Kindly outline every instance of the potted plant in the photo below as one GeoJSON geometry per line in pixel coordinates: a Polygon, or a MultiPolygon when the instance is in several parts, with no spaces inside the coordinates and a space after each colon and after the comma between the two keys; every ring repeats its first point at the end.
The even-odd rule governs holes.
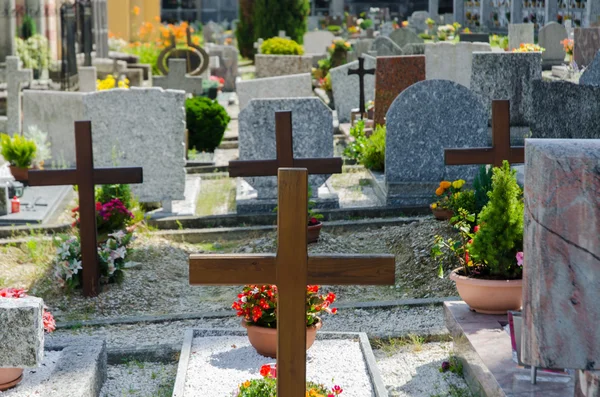
{"type": "Polygon", "coordinates": [[[489,314],[504,314],[510,310],[519,310],[522,304],[523,228],[523,207],[522,191],[516,180],[516,171],[511,170],[509,163],[505,161],[502,167],[493,168],[492,187],[488,202],[478,215],[477,224],[474,228],[470,227],[475,222],[475,216],[462,208],[454,219],[456,222],[454,226],[459,232],[459,238],[446,240],[440,236],[435,236],[435,243],[432,249],[432,255],[440,260],[440,273],[443,274],[442,263],[445,259],[444,252],[448,253],[457,258],[461,266],[451,272],[450,278],[455,281],[459,295],[474,311],[489,314]]]}
{"type": "MultiPolygon", "coordinates": [[[[309,199],[308,204],[308,219],[307,242],[309,244],[318,242],[320,236],[320,232],[322,228],[322,223],[323,215],[315,210],[314,211],[315,202],[309,199]]],[[[309,187],[309,198],[311,195],[311,190],[309,187]]]]}
{"type": "Polygon", "coordinates": [[[330,67],[333,68],[341,66],[347,63],[347,57],[348,52],[352,50],[351,44],[343,39],[339,38],[334,40],[329,47],[330,67]]]}
{"type": "MultiPolygon", "coordinates": [[[[260,375],[264,378],[258,379],[248,380],[239,385],[237,391],[232,395],[235,397],[272,396],[277,397],[277,374],[276,365],[272,364],[262,365],[260,371],[260,375]]],[[[306,383],[306,396],[316,397],[323,396],[334,397],[342,394],[343,390],[338,384],[329,389],[322,384],[318,384],[310,381],[306,383]]]]}
{"type": "MultiPolygon", "coordinates": [[[[237,316],[242,318],[242,325],[247,329],[249,341],[260,355],[275,358],[277,349],[277,287],[273,285],[247,285],[237,297],[236,301],[232,304],[232,308],[237,311],[237,316]]],[[[336,299],[335,293],[319,294],[319,286],[308,285],[306,297],[306,324],[307,328],[306,345],[307,351],[312,345],[316,337],[316,333],[322,326],[322,320],[318,315],[322,313],[336,314],[337,309],[329,307],[336,299]]]]}
{"type": "Polygon", "coordinates": [[[16,181],[28,181],[28,170],[32,165],[35,158],[37,149],[34,141],[23,137],[21,135],[15,134],[12,138],[6,134],[2,134],[0,137],[1,153],[5,160],[10,163],[10,170],[16,181]]]}
{"type": "MultiPolygon", "coordinates": [[[[0,368],[0,393],[17,385],[22,380],[23,368],[0,368]]],[[[9,288],[0,289],[0,299],[19,299],[27,296],[25,289],[9,288]]],[[[55,321],[52,315],[48,310],[44,309],[43,316],[43,327],[45,332],[50,333],[54,331],[56,327],[55,321]]]]}
{"type": "Polygon", "coordinates": [[[446,181],[442,181],[435,192],[436,196],[436,201],[430,205],[430,207],[435,218],[439,220],[449,220],[454,216],[453,203],[456,194],[460,192],[465,183],[465,180],[457,180],[452,182],[446,181]]]}

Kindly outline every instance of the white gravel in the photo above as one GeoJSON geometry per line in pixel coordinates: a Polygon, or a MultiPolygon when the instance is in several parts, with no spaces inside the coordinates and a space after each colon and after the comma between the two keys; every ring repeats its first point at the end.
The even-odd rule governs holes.
{"type": "Polygon", "coordinates": [[[171,397],[175,378],[177,370],[177,364],[167,364],[132,361],[122,365],[117,365],[109,366],[107,379],[100,393],[100,397],[121,397],[125,396],[150,397],[171,397]]]}
{"type": "Polygon", "coordinates": [[[0,393],[1,397],[7,397],[54,396],[60,396],[60,392],[55,390],[48,390],[46,382],[51,376],[62,354],[62,351],[53,351],[49,352],[44,352],[44,358],[39,368],[25,369],[23,376],[23,380],[14,388],[0,393]]]}
{"type": "MultiPolygon", "coordinates": [[[[267,358],[259,355],[249,343],[246,337],[228,336],[224,337],[206,337],[196,338],[193,342],[192,351],[188,368],[185,397],[220,397],[230,396],[236,389],[238,385],[250,379],[261,378],[259,373],[261,365],[273,363],[274,359],[267,358]]],[[[334,385],[332,381],[344,389],[343,397],[365,397],[374,396],[370,380],[360,347],[359,341],[351,340],[317,340],[307,353],[307,380],[323,384],[330,388],[334,385]]]]}

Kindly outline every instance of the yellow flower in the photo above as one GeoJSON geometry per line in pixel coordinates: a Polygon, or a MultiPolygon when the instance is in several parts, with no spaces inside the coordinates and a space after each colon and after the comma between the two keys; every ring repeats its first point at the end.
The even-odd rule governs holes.
{"type": "Polygon", "coordinates": [[[443,181],[440,183],[440,187],[444,189],[448,189],[451,185],[451,183],[447,181],[443,181]]]}
{"type": "Polygon", "coordinates": [[[403,21],[402,23],[402,27],[407,27],[409,26],[409,22],[407,21],[403,21]]]}
{"type": "Polygon", "coordinates": [[[248,381],[246,381],[243,383],[243,387],[247,388],[251,386],[251,382],[247,380],[248,381]]]}
{"type": "Polygon", "coordinates": [[[431,209],[436,209],[438,205],[437,203],[433,203],[432,205],[431,203],[431,209]]]}
{"type": "Polygon", "coordinates": [[[452,183],[452,187],[455,189],[460,189],[464,186],[465,182],[464,180],[457,180],[452,183]]]}
{"type": "Polygon", "coordinates": [[[440,187],[436,189],[436,194],[437,196],[441,196],[444,193],[445,189],[441,187],[440,187]]]}
{"type": "Polygon", "coordinates": [[[133,13],[135,16],[139,16],[141,9],[140,11],[140,7],[136,6],[133,9],[133,13]]]}

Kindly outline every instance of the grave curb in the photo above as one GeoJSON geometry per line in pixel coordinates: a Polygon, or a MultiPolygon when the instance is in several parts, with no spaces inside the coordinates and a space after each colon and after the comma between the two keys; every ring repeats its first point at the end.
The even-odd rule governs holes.
{"type": "MultiPolygon", "coordinates": [[[[210,318],[219,318],[234,317],[235,313],[232,309],[226,311],[206,312],[143,316],[133,316],[92,320],[57,322],[56,329],[69,329],[83,327],[92,327],[144,323],[159,323],[201,319],[210,318]]],[[[347,309],[352,309],[383,308],[400,306],[417,307],[430,305],[441,306],[444,302],[460,300],[460,297],[444,297],[440,298],[421,298],[397,300],[385,301],[359,302],[352,302],[336,304],[336,308],[347,309]]]]}
{"type": "MultiPolygon", "coordinates": [[[[363,332],[334,332],[322,331],[317,334],[317,340],[322,339],[347,339],[358,338],[361,350],[368,374],[371,381],[375,397],[388,397],[388,393],[374,356],[367,334],[363,332]]],[[[176,379],[173,391],[172,397],[185,397],[185,392],[186,374],[192,348],[193,338],[201,336],[210,336],[212,333],[215,336],[246,336],[246,330],[240,330],[220,329],[216,328],[214,329],[189,329],[185,331],[185,335],[181,350],[181,354],[178,366],[176,379]]]]}

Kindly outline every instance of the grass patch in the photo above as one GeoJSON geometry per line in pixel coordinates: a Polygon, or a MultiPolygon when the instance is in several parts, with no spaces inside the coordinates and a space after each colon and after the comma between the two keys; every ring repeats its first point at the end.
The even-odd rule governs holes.
{"type": "Polygon", "coordinates": [[[231,252],[240,245],[240,241],[226,241],[222,242],[206,243],[195,244],[200,250],[210,252],[231,252]]]}
{"type": "Polygon", "coordinates": [[[235,179],[231,178],[221,178],[223,179],[207,180],[203,180],[196,208],[196,216],[205,216],[230,213],[235,211],[236,185],[235,179]]]}

